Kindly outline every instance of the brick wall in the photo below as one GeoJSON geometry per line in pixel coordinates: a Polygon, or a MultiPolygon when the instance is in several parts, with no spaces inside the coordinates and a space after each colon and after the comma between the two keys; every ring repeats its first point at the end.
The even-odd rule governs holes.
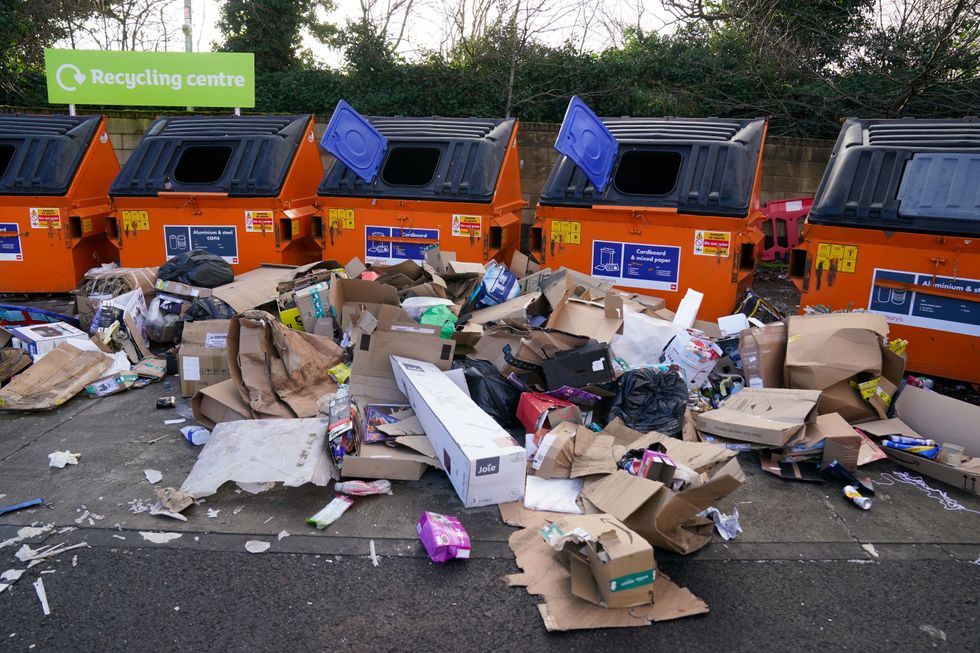
{"type": "MultiPolygon", "coordinates": [[[[762,191],[763,201],[814,195],[833,147],[833,141],[768,137],[764,153],[762,191]]],[[[535,204],[557,156],[553,147],[560,125],[548,123],[521,123],[518,144],[521,160],[523,196],[528,203],[523,216],[526,223],[533,222],[535,204]]],[[[111,140],[121,164],[126,161],[152,121],[151,118],[109,117],[107,121],[111,140]]],[[[318,122],[316,126],[317,137],[321,137],[326,122],[318,122]]]]}

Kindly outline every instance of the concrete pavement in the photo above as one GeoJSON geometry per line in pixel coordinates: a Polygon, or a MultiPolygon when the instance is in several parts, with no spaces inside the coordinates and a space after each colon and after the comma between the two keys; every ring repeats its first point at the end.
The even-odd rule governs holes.
{"type": "MultiPolygon", "coordinates": [[[[658,550],[657,558],[664,571],[710,604],[711,615],[638,629],[547,635],[534,607],[537,599],[504,584],[500,576],[518,571],[505,541],[513,530],[501,522],[496,507],[464,511],[445,477],[433,469],[418,483],[395,482],[393,495],[361,499],[332,527],[318,532],[303,522],[333,497],[328,487],[281,488],[253,496],[228,486],[185,512],[187,523],[130,512],[130,502],[154,497],[142,470],[160,469],[165,485],[180,486],[199,452],[163,421],[176,416],[174,410],[155,410],[155,397],[176,393],[176,378],[168,389],[159,384],[102,399],[76,398],[54,413],[0,415],[0,496],[0,506],[42,496],[49,506],[0,516],[0,542],[16,536],[19,528],[38,521],[79,530],[39,536],[46,543],[87,541],[90,546],[33,568],[0,598],[0,649],[125,649],[138,642],[167,650],[218,644],[224,649],[279,648],[394,649],[408,634],[420,649],[466,644],[479,649],[534,643],[572,649],[659,640],[737,650],[814,650],[828,646],[877,650],[919,650],[941,645],[954,650],[980,650],[978,594],[980,583],[980,512],[949,510],[921,490],[906,484],[880,485],[872,511],[862,512],[841,499],[838,486],[787,482],[762,472],[753,457],[742,456],[748,482],[719,506],[726,513],[738,507],[744,532],[733,542],[717,541],[687,558],[658,550]],[[474,560],[441,567],[430,564],[415,536],[415,522],[423,509],[457,515],[474,539],[474,560]],[[59,470],[47,467],[47,453],[65,449],[82,453],[80,464],[59,470]],[[30,582],[40,575],[47,589],[53,615],[44,618],[30,582]],[[181,532],[181,537],[163,545],[148,543],[139,531],[181,532]],[[270,552],[254,556],[243,551],[248,538],[271,541],[270,552]],[[366,558],[372,539],[383,562],[376,569],[366,558]],[[84,509],[104,517],[75,524],[84,509]],[[444,641],[446,630],[462,633],[462,642],[444,641]],[[220,511],[215,519],[206,518],[207,507],[220,511]],[[278,542],[275,535],[284,529],[292,535],[278,542]]],[[[980,511],[979,499],[928,478],[924,481],[970,511],[980,511]]],[[[886,461],[862,468],[882,483],[899,468],[886,461]]],[[[0,570],[24,567],[12,558],[19,543],[0,549],[0,570]]]]}

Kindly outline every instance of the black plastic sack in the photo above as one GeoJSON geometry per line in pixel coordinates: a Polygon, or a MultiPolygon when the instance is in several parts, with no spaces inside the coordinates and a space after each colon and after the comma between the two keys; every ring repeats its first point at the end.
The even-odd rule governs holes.
{"type": "Polygon", "coordinates": [[[188,309],[184,317],[185,321],[209,320],[218,319],[231,319],[236,313],[232,307],[220,299],[213,297],[204,297],[194,301],[188,309]]]}
{"type": "Polygon", "coordinates": [[[643,433],[654,431],[670,436],[677,436],[681,434],[684,414],[688,399],[687,384],[677,371],[663,373],[654,369],[645,368],[626,372],[619,378],[617,391],[610,404],[607,418],[608,422],[618,417],[629,427],[643,433]]]}
{"type": "Polygon", "coordinates": [[[463,369],[471,397],[475,403],[497,421],[503,429],[512,428],[521,425],[516,416],[517,408],[521,393],[519,389],[510,384],[490,362],[483,360],[461,359],[455,363],[454,367],[463,369]]]}
{"type": "Polygon", "coordinates": [[[174,281],[198,287],[212,288],[230,283],[234,280],[234,274],[230,265],[221,257],[204,250],[192,250],[169,260],[160,267],[158,273],[158,279],[165,281],[174,281]]]}

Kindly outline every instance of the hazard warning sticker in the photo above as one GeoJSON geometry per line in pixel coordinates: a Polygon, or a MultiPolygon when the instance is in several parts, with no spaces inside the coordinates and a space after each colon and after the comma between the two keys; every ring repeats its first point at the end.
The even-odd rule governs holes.
{"type": "Polygon", "coordinates": [[[452,236],[467,237],[478,239],[481,237],[482,223],[482,218],[478,215],[468,215],[454,214],[452,217],[452,236]]]}
{"type": "Polygon", "coordinates": [[[560,243],[577,245],[581,244],[581,222],[573,221],[553,220],[551,224],[552,237],[552,241],[560,243]]]}
{"type": "Polygon", "coordinates": [[[273,211],[245,211],[245,231],[251,233],[264,233],[273,231],[273,211]]]}
{"type": "Polygon", "coordinates": [[[328,209],[328,227],[335,231],[340,230],[351,230],[355,228],[355,218],[354,209],[334,208],[328,209]]]}
{"type": "Polygon", "coordinates": [[[854,273],[856,270],[859,248],[853,245],[828,243],[818,243],[817,248],[817,255],[815,261],[815,267],[822,270],[829,270],[835,264],[837,272],[850,273],[854,273]]]}
{"type": "Polygon", "coordinates": [[[696,230],[694,241],[694,255],[710,256],[726,258],[730,256],[731,244],[731,232],[696,230]]]}
{"type": "Polygon", "coordinates": [[[61,228],[60,210],[57,208],[30,208],[30,223],[32,229],[50,229],[57,230],[61,228]]]}
{"type": "Polygon", "coordinates": [[[18,224],[14,223],[0,223],[0,261],[22,261],[23,257],[18,224]]]}
{"type": "Polygon", "coordinates": [[[135,231],[147,231],[150,229],[148,212],[144,210],[125,210],[121,212],[124,231],[128,233],[135,231]]]}

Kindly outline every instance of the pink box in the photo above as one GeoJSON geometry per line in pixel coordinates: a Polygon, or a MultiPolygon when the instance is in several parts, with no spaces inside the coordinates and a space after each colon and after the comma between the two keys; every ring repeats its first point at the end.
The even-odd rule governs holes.
{"type": "Polygon", "coordinates": [[[417,525],[417,532],[431,560],[440,563],[455,558],[465,559],[470,557],[471,547],[470,538],[460,522],[454,517],[424,511],[417,525]]]}

